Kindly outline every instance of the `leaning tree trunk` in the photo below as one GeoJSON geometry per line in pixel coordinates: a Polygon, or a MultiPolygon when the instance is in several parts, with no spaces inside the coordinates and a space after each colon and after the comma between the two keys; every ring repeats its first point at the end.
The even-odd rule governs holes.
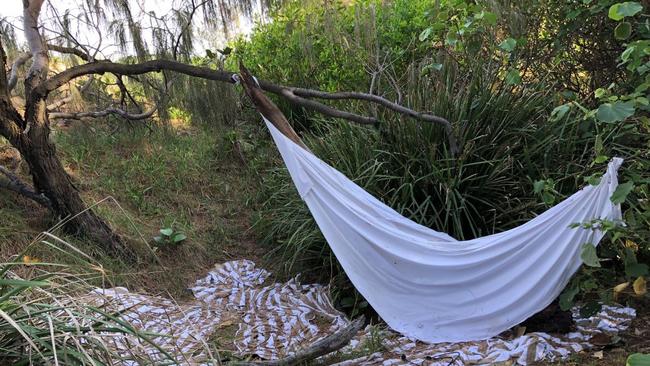
{"type": "Polygon", "coordinates": [[[38,30],[38,18],[44,0],[24,0],[24,31],[32,56],[32,64],[25,80],[26,107],[24,117],[17,111],[11,102],[9,85],[6,73],[6,57],[0,40],[0,134],[19,150],[24,160],[28,163],[36,191],[46,197],[53,212],[61,219],[66,221],[65,228],[69,231],[80,234],[84,234],[99,242],[101,246],[111,252],[128,252],[123,240],[111,230],[109,226],[89,209],[85,205],[57,156],[55,146],[50,139],[50,131],[46,103],[48,92],[43,85],[47,79],[49,59],[45,45],[38,30]]]}
{"type": "Polygon", "coordinates": [[[27,125],[32,127],[27,131],[27,138],[20,139],[16,147],[20,152],[23,158],[28,164],[36,191],[48,197],[52,211],[59,217],[67,221],[64,228],[75,234],[85,234],[99,243],[106,249],[112,252],[125,252],[123,240],[113,232],[109,226],[91,210],[87,208],[64,168],[56,153],[56,146],[50,140],[47,120],[35,121],[36,118],[47,119],[46,113],[37,112],[38,110],[45,107],[45,101],[29,102],[26,115],[27,125]]]}

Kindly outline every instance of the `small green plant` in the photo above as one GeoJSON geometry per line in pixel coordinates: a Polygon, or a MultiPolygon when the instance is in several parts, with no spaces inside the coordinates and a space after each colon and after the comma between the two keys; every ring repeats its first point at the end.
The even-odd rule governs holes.
{"type": "Polygon", "coordinates": [[[187,239],[187,236],[181,232],[176,231],[171,227],[167,227],[159,230],[160,235],[153,238],[157,248],[164,248],[175,247],[177,246],[187,239]]]}
{"type": "Polygon", "coordinates": [[[534,182],[534,193],[540,195],[540,196],[546,205],[553,205],[556,201],[556,197],[559,193],[555,188],[556,184],[555,180],[551,178],[544,180],[539,180],[534,182]]]}

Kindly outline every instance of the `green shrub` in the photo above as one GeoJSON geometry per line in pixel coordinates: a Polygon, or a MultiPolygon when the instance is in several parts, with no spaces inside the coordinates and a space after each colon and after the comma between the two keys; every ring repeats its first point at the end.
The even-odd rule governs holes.
{"type": "MultiPolygon", "coordinates": [[[[318,118],[280,102],[284,110],[299,127],[314,152],[381,200],[416,222],[463,240],[516,227],[599,177],[611,157],[619,156],[627,159],[620,173],[621,191],[617,193],[623,207],[627,227],[611,227],[598,252],[600,268],[587,266],[567,289],[564,305],[577,298],[613,300],[612,286],[648,274],[646,263],[650,257],[650,206],[648,202],[650,175],[650,139],[647,41],[650,31],[644,24],[642,6],[632,1],[632,11],[617,12],[618,1],[526,1],[518,3],[453,1],[397,0],[389,2],[365,1],[299,4],[291,2],[276,14],[273,22],[257,28],[249,41],[240,40],[233,44],[236,52],[259,76],[283,83],[331,90],[366,90],[373,84],[373,92],[420,111],[426,111],[449,119],[462,148],[462,155],[451,158],[443,128],[403,118],[353,102],[341,102],[335,106],[378,117],[383,123],[371,129],[318,118]]],[[[288,273],[302,271],[322,279],[334,278],[344,293],[349,286],[308,211],[299,198],[284,168],[273,169],[265,176],[262,207],[256,225],[259,235],[274,246],[269,255],[284,264],[288,273]]],[[[358,295],[344,295],[357,304],[358,295]]]]}

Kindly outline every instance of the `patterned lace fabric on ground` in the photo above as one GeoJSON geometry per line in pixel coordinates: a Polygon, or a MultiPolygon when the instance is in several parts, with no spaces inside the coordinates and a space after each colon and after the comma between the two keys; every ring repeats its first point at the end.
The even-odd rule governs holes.
{"type": "MultiPolygon", "coordinates": [[[[333,307],[327,287],[315,284],[302,285],[296,278],[284,283],[269,283],[270,273],[247,260],[239,260],[218,265],[191,288],[195,300],[180,304],[165,298],[130,292],[126,288],[97,289],[82,297],[82,301],[112,313],[119,312],[121,319],[129,322],[140,331],[147,332],[150,343],[133,336],[105,333],[104,342],[124,356],[124,365],[142,365],[159,362],[170,356],[182,364],[215,364],[209,360],[225,356],[224,349],[230,349],[235,356],[245,358],[278,359],[306,347],[349,324],[349,320],[333,307]]],[[[604,306],[601,312],[589,319],[577,319],[578,331],[562,336],[553,336],[542,333],[531,333],[512,339],[492,338],[487,340],[471,342],[428,344],[404,337],[392,331],[370,326],[360,332],[336,357],[338,365],[442,365],[491,364],[497,362],[507,362],[523,365],[542,360],[560,360],[572,353],[579,352],[590,348],[589,338],[600,333],[614,335],[627,328],[636,313],[630,308],[604,306]],[[384,351],[370,354],[366,349],[366,344],[379,340],[384,351]]]]}

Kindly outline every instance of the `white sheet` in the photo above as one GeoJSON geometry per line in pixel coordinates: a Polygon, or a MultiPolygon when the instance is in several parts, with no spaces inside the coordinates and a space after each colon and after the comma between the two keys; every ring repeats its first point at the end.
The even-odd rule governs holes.
{"type": "Polygon", "coordinates": [[[623,160],[614,157],[598,186],[588,186],[525,224],[505,232],[466,241],[458,241],[446,234],[434,231],[410,221],[372,196],[336,170],[290,140],[265,119],[269,129],[301,197],[306,203],[334,253],[353,284],[391,328],[407,336],[428,342],[453,342],[486,339],[505,331],[548,306],[560,293],[581,264],[580,255],[582,244],[588,242],[597,245],[604,234],[598,230],[570,228],[570,224],[596,219],[621,220],[620,206],[612,203],[609,198],[618,185],[616,173],[623,160]]]}

